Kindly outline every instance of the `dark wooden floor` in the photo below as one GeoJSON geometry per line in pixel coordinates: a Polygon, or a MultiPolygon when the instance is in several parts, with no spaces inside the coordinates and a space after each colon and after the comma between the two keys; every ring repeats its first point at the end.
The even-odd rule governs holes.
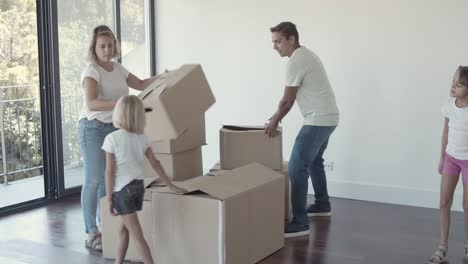
{"type": "MultiPolygon", "coordinates": [[[[285,240],[285,247],[260,263],[265,264],[291,264],[296,263],[331,264],[354,264],[359,263],[382,264],[407,263],[424,263],[437,244],[438,210],[341,199],[332,199],[333,216],[329,218],[317,218],[311,220],[311,236],[285,240]]],[[[78,197],[50,205],[50,206],[0,218],[0,263],[14,264],[19,263],[51,264],[56,263],[113,263],[108,260],[104,260],[100,254],[87,250],[84,246],[83,222],[78,197]]],[[[463,213],[453,213],[449,257],[449,263],[468,263],[463,258],[463,213]]]]}

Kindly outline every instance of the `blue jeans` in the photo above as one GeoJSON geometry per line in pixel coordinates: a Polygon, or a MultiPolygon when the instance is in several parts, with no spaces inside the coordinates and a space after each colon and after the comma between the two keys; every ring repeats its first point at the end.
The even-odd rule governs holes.
{"type": "Polygon", "coordinates": [[[101,148],[105,137],[110,133],[116,130],[112,125],[112,124],[100,123],[94,120],[88,120],[84,118],[79,121],[78,138],[84,164],[84,180],[81,195],[81,203],[85,225],[86,233],[97,233],[99,230],[97,222],[100,223],[99,200],[105,196],[105,168],[106,162],[105,157],[105,153],[101,148]]]}
{"type": "Polygon", "coordinates": [[[296,138],[289,162],[288,168],[288,172],[291,182],[291,201],[293,214],[293,218],[292,222],[299,225],[309,226],[309,222],[306,210],[307,206],[308,180],[310,175],[315,194],[316,204],[325,208],[330,207],[329,198],[327,188],[326,177],[323,162],[323,154],[327,146],[329,138],[336,126],[318,126],[304,125],[301,129],[296,138]]]}

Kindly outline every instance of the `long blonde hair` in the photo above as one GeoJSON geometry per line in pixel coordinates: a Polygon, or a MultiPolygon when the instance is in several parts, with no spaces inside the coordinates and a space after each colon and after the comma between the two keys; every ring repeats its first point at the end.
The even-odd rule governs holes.
{"type": "Polygon", "coordinates": [[[114,109],[113,116],[113,124],[116,128],[120,128],[128,131],[132,133],[142,134],[144,132],[145,122],[145,114],[143,104],[137,96],[133,95],[128,95],[120,98],[117,102],[114,109]]]}

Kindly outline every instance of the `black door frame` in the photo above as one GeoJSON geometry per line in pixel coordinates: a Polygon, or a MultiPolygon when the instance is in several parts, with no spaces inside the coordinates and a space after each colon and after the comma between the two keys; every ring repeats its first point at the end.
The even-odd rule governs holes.
{"type": "MultiPolygon", "coordinates": [[[[80,195],[81,190],[81,186],[65,189],[65,184],[63,162],[61,107],[59,53],[58,38],[57,4],[57,0],[36,0],[38,42],[39,80],[40,88],[42,141],[43,161],[44,189],[45,196],[41,198],[12,205],[6,207],[0,208],[0,217],[26,210],[35,208],[49,204],[61,199],[80,195]]],[[[149,9],[147,14],[149,23],[150,69],[151,76],[156,75],[155,20],[155,0],[145,0],[149,9]]],[[[114,0],[114,10],[116,35],[119,41],[121,40],[120,11],[120,0],[114,0]]],[[[119,63],[122,58],[118,58],[119,63]]]]}

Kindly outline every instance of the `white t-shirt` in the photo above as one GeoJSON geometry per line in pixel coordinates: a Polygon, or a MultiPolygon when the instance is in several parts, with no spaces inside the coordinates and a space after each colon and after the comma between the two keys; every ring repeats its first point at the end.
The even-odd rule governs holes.
{"type": "MultiPolygon", "coordinates": [[[[118,100],[120,97],[130,94],[126,80],[129,74],[129,73],[120,63],[113,62],[113,70],[110,72],[104,69],[100,66],[96,64],[88,64],[82,72],[80,84],[83,86],[84,77],[89,77],[97,81],[98,87],[98,99],[118,100]]],[[[88,120],[97,119],[100,121],[107,123],[112,123],[112,116],[113,110],[103,111],[90,111],[84,99],[83,112],[82,116],[87,118],[88,120]]]]}
{"type": "Polygon", "coordinates": [[[144,159],[146,158],[145,153],[149,146],[150,146],[148,140],[144,134],[131,133],[123,129],[120,129],[107,135],[102,146],[102,149],[107,152],[115,154],[116,170],[114,192],[120,191],[123,187],[135,179],[144,179],[143,166],[144,159]]]}
{"type": "Polygon", "coordinates": [[[442,108],[442,112],[444,116],[449,119],[448,125],[449,129],[448,134],[448,143],[446,148],[446,152],[450,155],[457,159],[464,160],[468,160],[468,108],[460,108],[455,105],[456,98],[450,98],[447,102],[442,108]]]}
{"type": "Polygon", "coordinates": [[[293,53],[289,59],[286,66],[286,86],[290,86],[299,87],[297,92],[296,99],[299,108],[304,118],[304,125],[327,126],[334,126],[338,125],[339,119],[339,111],[336,102],[335,96],[329,81],[324,67],[319,57],[314,53],[305,47],[298,47],[293,53]]]}

